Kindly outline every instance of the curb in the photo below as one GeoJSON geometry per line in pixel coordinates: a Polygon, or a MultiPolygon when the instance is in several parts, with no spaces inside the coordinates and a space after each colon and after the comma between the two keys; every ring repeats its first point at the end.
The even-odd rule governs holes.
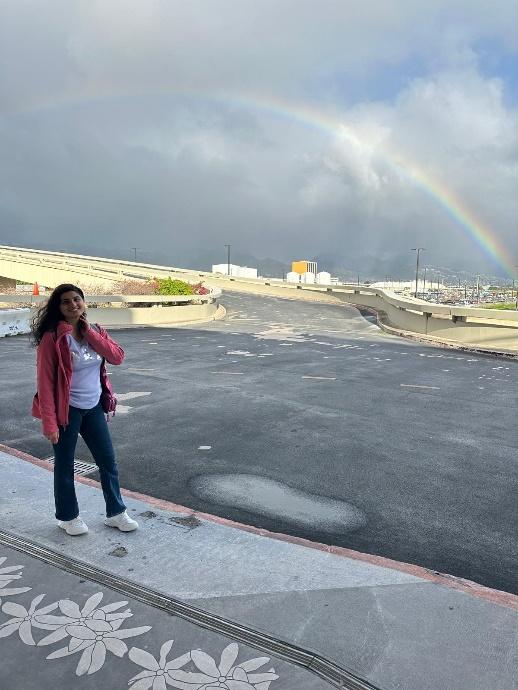
{"type": "Polygon", "coordinates": [[[178,326],[183,326],[193,324],[211,323],[212,321],[221,320],[226,317],[226,308],[222,305],[218,305],[218,308],[213,316],[199,319],[161,323],[143,324],[114,324],[116,325],[102,324],[111,331],[118,330],[128,330],[148,328],[175,328],[178,326]]]}
{"type": "Polygon", "coordinates": [[[151,328],[155,327],[160,328],[174,328],[177,326],[183,326],[193,324],[200,324],[207,323],[224,319],[226,316],[226,309],[223,305],[219,304],[217,309],[215,313],[210,317],[205,318],[174,322],[175,323],[147,324],[140,326],[145,327],[151,328]]]}
{"type": "Polygon", "coordinates": [[[219,304],[216,313],[213,318],[213,320],[221,320],[225,318],[227,313],[226,309],[223,305],[219,304]]]}
{"type": "MultiPolygon", "coordinates": [[[[146,503],[162,510],[194,516],[213,523],[233,528],[259,536],[293,544],[350,559],[406,573],[438,585],[445,586],[450,588],[503,607],[518,611],[518,595],[490,588],[466,579],[432,570],[424,567],[350,549],[316,542],[303,538],[255,527],[210,514],[196,511],[190,508],[131,490],[120,488],[123,495],[146,503]]],[[[54,472],[52,464],[26,453],[0,443],[0,451],[49,471],[54,472]]],[[[74,481],[101,490],[100,482],[88,478],[76,475],[74,481]]]]}

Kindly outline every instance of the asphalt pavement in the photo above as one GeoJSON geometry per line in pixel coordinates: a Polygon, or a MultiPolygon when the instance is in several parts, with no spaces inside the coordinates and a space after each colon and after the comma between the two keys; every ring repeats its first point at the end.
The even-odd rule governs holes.
{"type": "MultiPolygon", "coordinates": [[[[120,401],[119,411],[111,424],[124,488],[256,527],[417,565],[508,592],[518,592],[516,557],[518,552],[517,519],[518,468],[515,456],[518,439],[516,424],[518,363],[512,360],[431,347],[386,335],[353,307],[225,293],[226,320],[188,327],[123,329],[113,333],[126,350],[126,361],[109,372],[120,401]]],[[[34,386],[34,353],[25,336],[0,340],[0,379],[13,382],[1,391],[0,439],[8,446],[45,459],[51,450],[29,412],[34,386]]],[[[90,461],[87,449],[80,443],[77,459],[90,461]]]]}

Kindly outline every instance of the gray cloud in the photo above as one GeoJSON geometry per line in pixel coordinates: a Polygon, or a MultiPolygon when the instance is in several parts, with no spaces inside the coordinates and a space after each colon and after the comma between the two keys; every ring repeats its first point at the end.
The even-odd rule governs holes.
{"type": "Polygon", "coordinates": [[[325,256],[354,271],[410,272],[413,259],[408,249],[418,243],[429,247],[429,262],[490,271],[495,267],[450,215],[403,168],[417,169],[438,188],[446,189],[509,249],[509,262],[518,254],[514,225],[517,216],[518,116],[505,76],[487,76],[479,44],[485,41],[516,58],[518,13],[515,3],[474,1],[318,3],[303,0],[190,2],[118,0],[53,1],[46,3],[5,1],[0,8],[0,234],[2,241],[129,256],[136,245],[144,259],[184,264],[213,252],[216,261],[224,243],[230,241],[237,252],[286,260],[303,256],[325,256]],[[360,88],[371,96],[358,102],[349,96],[360,88]],[[307,106],[312,123],[293,115],[307,106]],[[395,159],[409,162],[395,167],[395,159]]]}

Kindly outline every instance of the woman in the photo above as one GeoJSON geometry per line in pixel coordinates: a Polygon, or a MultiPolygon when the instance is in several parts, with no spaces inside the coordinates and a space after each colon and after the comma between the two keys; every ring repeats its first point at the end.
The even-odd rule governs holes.
{"type": "Polygon", "coordinates": [[[74,482],[74,456],[78,435],[82,436],[98,467],[106,506],[106,525],[124,531],[132,531],[138,528],[138,523],[127,515],[126,508],[121,496],[115,456],[104,412],[100,401],[103,387],[110,394],[111,390],[104,366],[104,360],[114,365],[122,364],[125,352],[101,327],[89,325],[85,310],[84,294],[80,288],[71,284],[62,284],[55,288],[44,306],[40,308],[32,323],[32,331],[37,350],[37,393],[34,399],[32,415],[42,420],[43,434],[53,445],[55,462],[54,471],[54,495],[58,525],[71,536],[88,533],[88,527],[80,517],[74,482]]]}

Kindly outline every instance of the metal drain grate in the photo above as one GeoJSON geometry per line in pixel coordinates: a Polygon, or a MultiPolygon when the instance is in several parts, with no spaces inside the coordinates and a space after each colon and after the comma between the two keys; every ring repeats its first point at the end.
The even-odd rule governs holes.
{"type": "MultiPolygon", "coordinates": [[[[90,475],[96,472],[98,468],[96,464],[90,463],[85,462],[74,459],[74,475],[85,476],[90,475]]],[[[54,457],[52,456],[44,459],[45,461],[53,465],[54,465],[54,457]]]]}

